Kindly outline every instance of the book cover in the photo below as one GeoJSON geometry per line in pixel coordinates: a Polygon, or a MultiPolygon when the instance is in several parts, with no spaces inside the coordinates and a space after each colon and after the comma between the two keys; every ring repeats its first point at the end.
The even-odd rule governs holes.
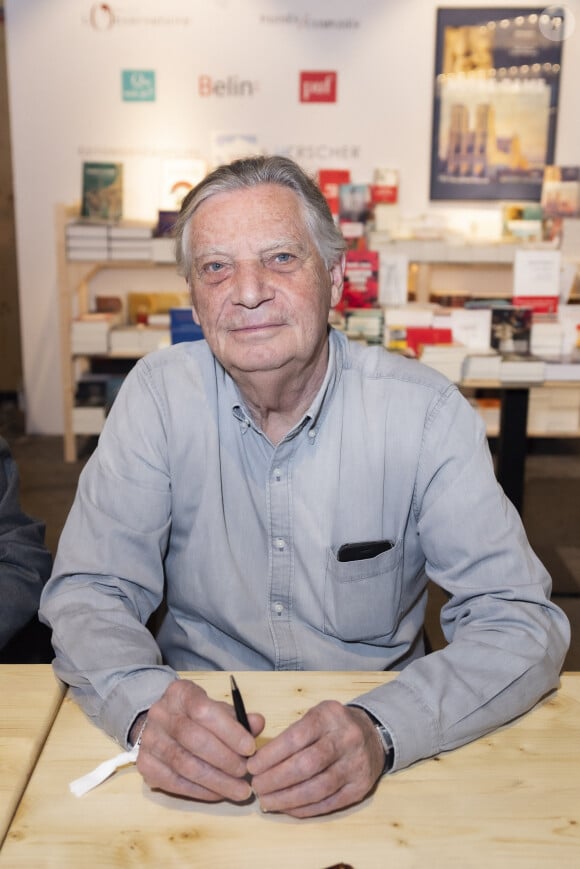
{"type": "Polygon", "coordinates": [[[399,177],[398,170],[380,167],[375,169],[371,186],[371,195],[373,204],[383,203],[384,204],[396,204],[398,201],[399,177]]]}
{"type": "Polygon", "coordinates": [[[349,183],[351,179],[350,170],[346,169],[319,169],[317,175],[317,182],[328,204],[332,215],[336,218],[339,214],[339,185],[349,183]]]}
{"type": "Polygon", "coordinates": [[[358,184],[347,183],[339,185],[339,218],[341,223],[361,223],[365,224],[372,216],[372,208],[371,185],[367,184],[358,184]]]}
{"type": "Polygon", "coordinates": [[[123,163],[84,162],[82,166],[82,203],[81,216],[95,220],[117,221],[121,219],[123,210],[123,163]]]}
{"type": "Polygon", "coordinates": [[[183,200],[189,191],[203,179],[207,172],[206,160],[190,158],[163,159],[161,167],[161,187],[159,205],[160,210],[169,211],[179,211],[183,200]]]}
{"type": "Polygon", "coordinates": [[[406,346],[418,356],[421,354],[422,348],[426,345],[438,344],[451,345],[453,341],[452,331],[448,328],[426,327],[408,326],[406,329],[406,346]]]}
{"type": "Polygon", "coordinates": [[[343,293],[340,308],[372,307],[377,303],[378,297],[379,262],[379,255],[378,251],[362,250],[347,250],[343,293]]]}
{"type": "Polygon", "coordinates": [[[492,307],[491,320],[491,330],[490,341],[491,347],[503,354],[529,354],[531,343],[532,308],[507,305],[492,307]]]}
{"type": "Polygon", "coordinates": [[[155,238],[172,237],[174,225],[179,215],[179,210],[158,210],[158,218],[154,233],[155,238]]]}
{"type": "Polygon", "coordinates": [[[580,166],[558,166],[550,165],[545,167],[542,184],[541,201],[544,217],[580,217],[580,166]]]}

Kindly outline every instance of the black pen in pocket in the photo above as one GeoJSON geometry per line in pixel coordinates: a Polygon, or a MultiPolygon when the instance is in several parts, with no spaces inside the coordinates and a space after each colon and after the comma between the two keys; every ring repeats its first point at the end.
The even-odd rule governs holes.
{"type": "Polygon", "coordinates": [[[237,685],[234,677],[230,674],[231,692],[232,698],[237,720],[247,731],[251,733],[251,730],[247,716],[242,696],[237,685]]]}

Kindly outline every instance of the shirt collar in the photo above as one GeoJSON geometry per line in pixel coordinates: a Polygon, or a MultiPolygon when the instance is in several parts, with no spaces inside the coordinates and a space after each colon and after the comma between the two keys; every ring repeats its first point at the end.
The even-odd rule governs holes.
{"type": "MultiPolygon", "coordinates": [[[[286,436],[285,440],[295,437],[301,430],[306,429],[308,439],[311,444],[315,442],[322,423],[326,415],[342,371],[344,349],[341,342],[342,337],[331,327],[329,331],[329,356],[326,374],[319,390],[313,401],[302,417],[286,436]]],[[[242,434],[251,427],[262,433],[254,423],[234,381],[228,373],[217,363],[219,367],[223,372],[224,384],[232,399],[231,403],[232,413],[242,425],[242,434]]]]}

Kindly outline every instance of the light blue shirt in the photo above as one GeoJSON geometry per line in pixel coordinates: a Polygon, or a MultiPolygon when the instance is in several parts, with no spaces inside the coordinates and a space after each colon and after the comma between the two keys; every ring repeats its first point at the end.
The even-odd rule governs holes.
{"type": "Polygon", "coordinates": [[[331,329],[328,372],[317,398],[297,426],[275,447],[254,424],[235,385],[201,340],[148,355],[133,368],[116,400],[96,450],[81,475],[77,495],[60,542],[53,575],[43,595],[41,614],[53,627],[57,674],[70,685],[86,712],[124,745],[134,717],[159,698],[178,670],[231,669],[401,670],[397,679],[353,701],[370,711],[390,731],[395,751],[394,769],[466,742],[521,714],[555,686],[569,641],[569,626],[563,613],[549,600],[550,578],[530,548],[517,513],[496,483],[483,423],[454,385],[419,362],[353,343],[331,329]],[[451,596],[440,616],[448,647],[424,657],[422,632],[429,577],[451,596]],[[388,539],[393,547],[376,557],[350,563],[336,560],[341,543],[388,539]],[[166,595],[167,610],[156,640],[144,625],[166,595]]]}

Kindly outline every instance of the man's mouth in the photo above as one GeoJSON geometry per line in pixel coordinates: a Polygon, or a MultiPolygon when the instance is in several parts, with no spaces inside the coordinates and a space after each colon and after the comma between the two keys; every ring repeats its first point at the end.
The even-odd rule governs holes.
{"type": "Polygon", "coordinates": [[[243,324],[231,327],[230,331],[237,333],[251,334],[278,328],[279,328],[285,324],[278,322],[267,322],[269,323],[243,324]]]}

